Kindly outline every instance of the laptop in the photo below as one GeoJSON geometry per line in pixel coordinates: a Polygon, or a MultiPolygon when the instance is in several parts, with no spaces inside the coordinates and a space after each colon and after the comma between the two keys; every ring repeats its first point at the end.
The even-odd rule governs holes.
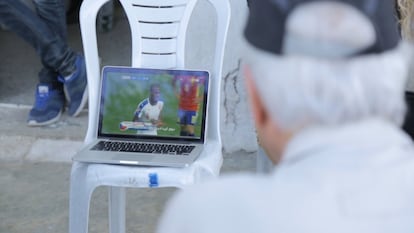
{"type": "Polygon", "coordinates": [[[97,139],[85,146],[73,157],[74,161],[97,163],[149,166],[184,167],[189,166],[199,156],[203,149],[206,129],[206,114],[208,95],[209,71],[199,70],[155,69],[113,66],[105,66],[102,70],[102,76],[100,90],[100,103],[97,124],[97,139]]]}

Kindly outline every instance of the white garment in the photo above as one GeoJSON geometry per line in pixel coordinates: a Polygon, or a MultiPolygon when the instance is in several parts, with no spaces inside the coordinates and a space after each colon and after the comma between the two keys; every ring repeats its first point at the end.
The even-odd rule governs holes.
{"type": "MultiPolygon", "coordinates": [[[[156,105],[151,105],[151,104],[148,98],[146,98],[138,104],[137,109],[137,115],[140,120],[146,122],[158,121],[163,107],[163,101],[157,101],[156,105]]],[[[152,135],[157,135],[157,128],[158,127],[154,126],[146,130],[137,130],[137,134],[152,135]]]]}
{"type": "Polygon", "coordinates": [[[414,233],[414,149],[412,141],[407,135],[388,123],[374,119],[357,124],[336,128],[316,128],[307,130],[299,134],[290,142],[281,162],[270,175],[243,174],[230,176],[206,183],[192,186],[178,192],[169,203],[159,225],[158,233],[293,233],[297,232],[308,233],[414,233]]]}

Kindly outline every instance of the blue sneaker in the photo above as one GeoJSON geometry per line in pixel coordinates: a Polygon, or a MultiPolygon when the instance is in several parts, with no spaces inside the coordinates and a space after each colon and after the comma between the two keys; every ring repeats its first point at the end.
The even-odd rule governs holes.
{"type": "Polygon", "coordinates": [[[87,102],[88,98],[87,80],[86,73],[86,69],[85,62],[83,56],[78,55],[76,59],[76,63],[75,64],[76,68],[75,72],[68,76],[64,77],[59,76],[58,78],[64,85],[64,91],[66,98],[68,102],[68,114],[72,116],[78,116],[81,111],[84,107],[87,102]]]}
{"type": "Polygon", "coordinates": [[[62,90],[54,89],[51,85],[47,84],[38,84],[35,96],[35,102],[34,106],[29,113],[27,122],[28,126],[41,126],[49,124],[56,122],[60,118],[64,105],[65,99],[62,90]]]}

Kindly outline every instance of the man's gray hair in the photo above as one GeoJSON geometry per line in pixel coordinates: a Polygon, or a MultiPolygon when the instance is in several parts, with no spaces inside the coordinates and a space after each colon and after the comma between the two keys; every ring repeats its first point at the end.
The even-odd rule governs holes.
{"type": "Polygon", "coordinates": [[[362,120],[368,118],[380,118],[398,124],[402,124],[406,110],[404,99],[404,92],[410,55],[407,51],[412,50],[410,45],[402,43],[395,49],[379,54],[361,56],[352,58],[336,59],[329,59],[292,55],[279,56],[259,50],[249,46],[246,63],[250,65],[254,78],[254,82],[265,106],[270,113],[273,120],[280,124],[282,128],[295,131],[301,128],[317,125],[339,125],[362,120]]]}

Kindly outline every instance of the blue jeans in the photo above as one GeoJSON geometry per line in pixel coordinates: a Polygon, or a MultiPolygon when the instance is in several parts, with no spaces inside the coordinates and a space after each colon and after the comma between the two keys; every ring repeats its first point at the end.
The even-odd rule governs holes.
{"type": "Polygon", "coordinates": [[[39,83],[49,83],[55,86],[61,86],[57,79],[58,75],[65,76],[72,74],[76,69],[75,65],[76,53],[67,45],[66,11],[63,0],[33,0],[35,11],[19,0],[0,0],[0,23],[8,29],[14,32],[22,38],[35,49],[41,60],[43,67],[39,74],[39,83]]]}

